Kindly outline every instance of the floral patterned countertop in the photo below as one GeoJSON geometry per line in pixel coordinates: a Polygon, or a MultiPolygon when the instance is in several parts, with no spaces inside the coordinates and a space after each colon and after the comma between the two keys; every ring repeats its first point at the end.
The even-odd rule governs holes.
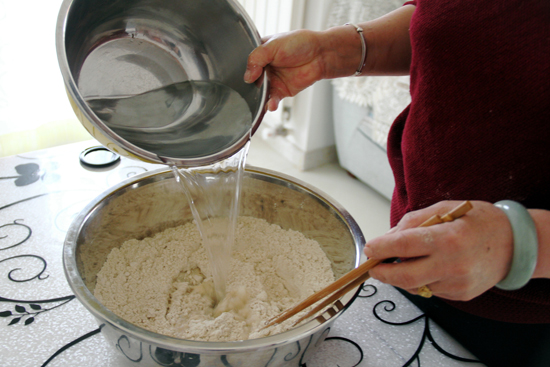
{"type": "MultiPolygon", "coordinates": [[[[80,163],[79,156],[84,149],[92,146],[94,142],[84,142],[0,159],[0,327],[2,339],[0,346],[0,365],[9,367],[72,366],[119,366],[127,358],[106,342],[95,319],[76,299],[65,279],[62,261],[62,249],[66,232],[73,218],[89,202],[103,191],[129,177],[161,166],[121,158],[117,163],[105,168],[90,168],[80,163]]],[[[479,366],[474,357],[393,288],[375,281],[368,281],[353,304],[334,324],[328,336],[310,360],[305,363],[297,361],[295,366],[322,367],[381,366],[479,366]]],[[[183,359],[161,365],[170,366],[197,366],[197,362],[183,359]]],[[[297,345],[297,353],[308,346],[297,345]]],[[[221,361],[220,366],[231,366],[227,362],[221,361]]]]}

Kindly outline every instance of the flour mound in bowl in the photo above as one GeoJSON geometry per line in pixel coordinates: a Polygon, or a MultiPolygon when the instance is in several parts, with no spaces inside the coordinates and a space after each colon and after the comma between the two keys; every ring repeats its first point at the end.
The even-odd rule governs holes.
{"type": "Polygon", "coordinates": [[[129,240],[111,251],[98,275],[94,294],[107,308],[126,321],[154,332],[182,339],[209,341],[232,341],[252,339],[279,333],[290,329],[298,316],[292,318],[279,325],[261,330],[266,321],[333,282],[334,276],[329,259],[316,241],[307,238],[300,232],[283,229],[262,219],[247,217],[238,217],[236,236],[227,283],[226,297],[216,305],[214,301],[214,287],[207,254],[194,222],[166,230],[144,240],[129,240]]]}

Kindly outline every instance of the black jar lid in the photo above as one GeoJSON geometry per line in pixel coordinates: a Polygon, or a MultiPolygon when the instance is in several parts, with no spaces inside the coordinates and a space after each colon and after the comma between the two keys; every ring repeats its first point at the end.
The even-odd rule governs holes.
{"type": "Polygon", "coordinates": [[[91,167],[97,168],[101,168],[108,167],[120,161],[120,156],[113,152],[102,146],[96,146],[85,149],[80,155],[80,162],[85,165],[91,167]]]}

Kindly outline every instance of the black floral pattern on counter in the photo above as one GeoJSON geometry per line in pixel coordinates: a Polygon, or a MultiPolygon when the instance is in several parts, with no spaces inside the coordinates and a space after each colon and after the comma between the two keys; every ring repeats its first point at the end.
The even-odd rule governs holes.
{"type": "Polygon", "coordinates": [[[49,195],[48,193],[44,193],[46,194],[41,194],[29,197],[0,207],[0,210],[2,210],[16,205],[19,204],[44,196],[49,195]]]}
{"type": "Polygon", "coordinates": [[[47,360],[43,363],[41,367],[45,367],[56,357],[60,354],[67,350],[69,348],[95,335],[99,333],[104,325],[101,325],[100,327],[86,334],[85,334],[78,338],[65,345],[58,350],[47,360]]]}
{"type": "Polygon", "coordinates": [[[36,317],[43,313],[54,309],[60,307],[73,300],[76,296],[73,295],[64,297],[46,300],[24,301],[26,300],[16,300],[0,297],[0,302],[4,302],[15,303],[15,304],[12,310],[8,310],[0,311],[0,317],[3,318],[11,319],[7,326],[9,326],[17,324],[21,322],[26,326],[34,322],[36,317]],[[46,305],[52,303],[55,305],[51,307],[46,307],[46,305]]]}
{"type": "MultiPolygon", "coordinates": [[[[32,235],[32,228],[21,223],[23,219],[16,219],[11,223],[5,224],[0,226],[0,251],[10,249],[22,245],[30,239],[32,235]],[[13,235],[9,235],[7,229],[13,227],[20,229],[13,235]]],[[[13,274],[21,270],[21,268],[17,268],[11,269],[8,273],[8,278],[10,281],[19,283],[31,281],[34,279],[43,280],[45,279],[50,275],[42,276],[47,267],[47,263],[45,259],[39,256],[31,254],[24,254],[8,257],[0,260],[0,263],[7,262],[14,259],[26,258],[29,259],[38,259],[42,266],[35,275],[29,278],[19,279],[14,278],[13,274]]],[[[0,210],[10,207],[14,205],[47,195],[45,193],[41,195],[38,195],[25,199],[0,207],[0,210]]]]}
{"type": "MultiPolygon", "coordinates": [[[[16,305],[15,306],[15,314],[11,311],[9,310],[0,312],[0,317],[13,317],[9,324],[7,325],[12,325],[18,323],[25,316],[31,315],[29,314],[24,306],[16,305]],[[19,317],[14,317],[17,316],[19,317]]],[[[24,324],[27,325],[31,324],[34,320],[34,317],[29,317],[25,320],[24,324]]],[[[30,304],[29,306],[33,309],[41,309],[41,306],[36,304],[30,304]]]]}
{"type": "Polygon", "coordinates": [[[363,298],[368,298],[374,296],[377,292],[378,291],[376,287],[374,285],[370,284],[363,284],[363,285],[360,292],[359,291],[358,297],[363,298]]]}
{"type": "MultiPolygon", "coordinates": [[[[432,336],[430,325],[430,319],[426,314],[422,314],[412,319],[402,322],[394,322],[386,319],[381,315],[384,313],[390,313],[396,310],[396,304],[392,301],[386,299],[375,304],[373,308],[373,314],[377,319],[386,324],[396,326],[406,326],[423,320],[424,324],[424,328],[420,340],[419,344],[416,350],[407,362],[402,366],[405,367],[411,366],[415,361],[419,367],[421,365],[420,354],[423,348],[426,344],[427,339],[437,351],[449,358],[455,360],[468,363],[482,363],[478,360],[461,357],[448,352],[441,347],[432,336]]],[[[377,287],[371,284],[367,284],[363,286],[362,293],[364,290],[367,294],[361,297],[370,297],[377,293],[377,287]]]]}
{"type": "MultiPolygon", "coordinates": [[[[60,307],[72,301],[76,296],[73,295],[63,297],[39,300],[31,300],[11,299],[0,296],[0,303],[7,303],[12,305],[5,308],[0,306],[0,319],[9,320],[6,326],[21,325],[26,326],[32,324],[36,319],[40,315],[60,307]]],[[[7,276],[8,280],[15,283],[20,283],[29,282],[35,280],[43,280],[48,278],[50,274],[45,274],[47,267],[47,262],[43,257],[32,254],[21,254],[0,259],[0,264],[10,264],[13,260],[20,259],[26,259],[25,266],[30,266],[33,271],[25,273],[21,267],[8,267],[7,276]],[[22,271],[27,275],[23,277],[16,276],[22,271]]],[[[22,245],[28,241],[32,236],[33,232],[30,226],[23,224],[23,219],[17,219],[10,223],[4,224],[0,226],[0,251],[11,249],[22,245]]],[[[2,210],[49,194],[40,194],[5,205],[0,208],[2,210]]],[[[35,172],[35,169],[30,169],[29,172],[35,172]]],[[[27,166],[32,165],[39,166],[34,164],[24,165],[27,166]]],[[[19,173],[22,170],[16,168],[19,173]]]]}
{"type": "Polygon", "coordinates": [[[16,220],[12,223],[5,224],[0,226],[0,251],[15,247],[27,241],[32,235],[32,231],[30,227],[17,221],[23,221],[20,219],[16,220]],[[15,240],[10,244],[11,239],[8,234],[2,235],[3,231],[7,228],[12,226],[15,226],[22,230],[22,232],[26,232],[26,234],[20,238],[15,240]],[[3,247],[4,242],[8,244],[3,247]]]}
{"type": "MultiPolygon", "coordinates": [[[[51,183],[59,181],[61,177],[56,171],[58,165],[54,162],[47,162],[45,168],[36,163],[26,163],[15,166],[15,170],[18,175],[2,177],[0,177],[0,180],[6,180],[13,179],[15,186],[22,187],[30,185],[40,180],[41,180],[47,183],[51,183]]],[[[32,158],[24,158],[28,160],[32,158]]]]}
{"type": "MultiPolygon", "coordinates": [[[[27,254],[20,250],[35,234],[29,225],[25,224],[24,219],[15,219],[21,216],[16,214],[9,220],[5,215],[1,217],[0,228],[0,255],[0,262],[1,276],[16,284],[27,282],[34,284],[44,283],[38,281],[43,280],[49,277],[46,260],[38,254],[27,254]]],[[[39,320],[55,309],[61,309],[76,298],[73,294],[61,297],[48,299],[35,299],[29,294],[24,297],[17,297],[7,298],[8,294],[0,294],[0,327],[6,327],[11,330],[15,328],[23,328],[33,334],[41,326],[39,320]]],[[[24,190],[14,191],[15,186],[24,189],[39,181],[47,185],[61,180],[61,175],[56,173],[58,166],[58,161],[48,159],[44,162],[32,162],[15,165],[9,170],[4,170],[4,177],[0,177],[0,184],[7,190],[23,194],[24,190]]],[[[48,366],[52,360],[72,347],[100,333],[102,326],[81,336],[57,349],[41,366],[48,366]]],[[[45,196],[63,194],[67,191],[53,191],[35,195],[9,203],[0,205],[0,213],[7,214],[7,209],[24,204],[45,196]]],[[[108,186],[118,183],[122,179],[137,174],[139,170],[147,171],[146,167],[127,167],[123,172],[124,176],[109,175],[108,180],[108,186]]],[[[58,214],[54,223],[60,231],[67,230],[57,222],[71,216],[70,210],[74,210],[79,204],[73,206],[58,214]]],[[[28,160],[35,160],[35,158],[19,157],[28,160]]],[[[6,293],[4,288],[0,293],[6,293]]],[[[184,365],[192,366],[190,362],[184,365]]]]}
{"type": "Polygon", "coordinates": [[[29,185],[39,180],[41,176],[40,167],[37,163],[27,163],[25,164],[18,165],[14,168],[19,175],[18,176],[0,177],[0,179],[15,179],[14,184],[19,187],[29,185]]]}
{"type": "MultiPolygon", "coordinates": [[[[328,337],[322,342],[327,343],[335,343],[333,342],[348,344],[352,346],[356,349],[357,349],[358,354],[357,358],[358,358],[357,362],[352,365],[349,365],[349,367],[355,367],[359,365],[363,360],[364,358],[364,354],[363,350],[360,345],[350,339],[342,337],[336,336],[334,337],[328,337]]],[[[337,365],[333,366],[322,366],[325,367],[344,367],[346,366],[339,363],[337,365]]],[[[302,367],[307,367],[307,364],[303,363],[305,364],[299,365],[302,367]]]]}
{"type": "Polygon", "coordinates": [[[47,262],[41,257],[36,255],[26,254],[24,255],[20,255],[9,257],[5,259],[0,260],[0,263],[11,260],[21,258],[31,258],[38,259],[42,263],[42,267],[37,273],[37,274],[29,278],[17,279],[13,277],[13,273],[23,270],[20,268],[15,268],[9,271],[8,275],[8,279],[13,282],[21,283],[31,281],[35,279],[43,280],[49,277],[49,275],[42,277],[42,275],[45,271],[47,267],[47,262]]]}

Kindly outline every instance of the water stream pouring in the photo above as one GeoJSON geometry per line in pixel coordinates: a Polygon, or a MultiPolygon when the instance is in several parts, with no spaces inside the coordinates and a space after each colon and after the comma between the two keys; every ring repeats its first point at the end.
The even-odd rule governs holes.
{"type": "Polygon", "coordinates": [[[234,0],[154,0],[148,1],[114,0],[64,0],[59,14],[56,39],[58,58],[70,101],[80,121],[89,132],[107,148],[123,156],[170,166],[189,201],[204,244],[208,249],[218,303],[225,294],[226,262],[231,253],[238,207],[240,185],[248,143],[265,113],[267,83],[247,84],[243,80],[248,54],[262,42],[255,26],[239,3],[234,0]],[[234,156],[239,156],[236,163],[231,163],[234,156]]]}

